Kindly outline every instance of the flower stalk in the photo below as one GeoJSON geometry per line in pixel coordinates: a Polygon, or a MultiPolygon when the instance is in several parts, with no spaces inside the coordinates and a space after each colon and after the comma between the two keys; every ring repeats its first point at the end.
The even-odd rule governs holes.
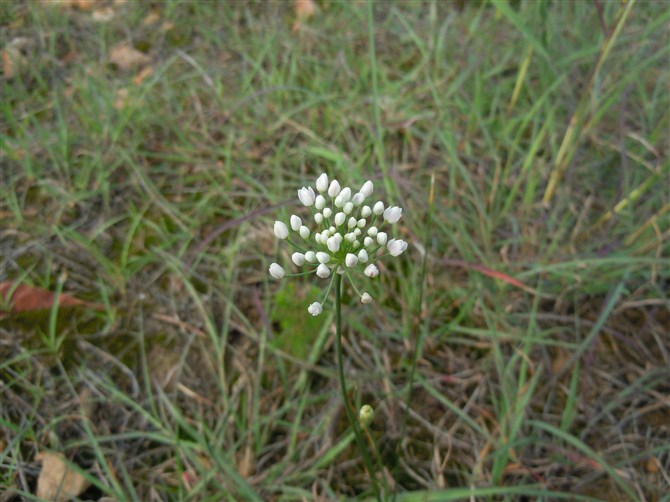
{"type": "Polygon", "coordinates": [[[347,388],[344,373],[342,351],[341,301],[341,292],[342,276],[338,274],[335,280],[336,341],[336,350],[339,382],[343,400],[343,404],[347,418],[353,430],[355,438],[359,451],[360,451],[374,488],[375,494],[378,500],[382,500],[373,465],[372,460],[368,451],[359,423],[349,402],[347,388]]]}

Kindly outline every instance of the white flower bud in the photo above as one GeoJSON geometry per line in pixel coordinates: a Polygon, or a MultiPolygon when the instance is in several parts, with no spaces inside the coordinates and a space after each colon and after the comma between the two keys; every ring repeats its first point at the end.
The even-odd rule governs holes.
{"type": "Polygon", "coordinates": [[[333,253],[335,253],[339,250],[340,246],[340,240],[336,237],[334,236],[327,239],[327,246],[329,250],[333,253]]]}
{"type": "Polygon", "coordinates": [[[395,257],[400,255],[406,250],[408,245],[405,241],[401,240],[392,239],[388,241],[387,248],[390,254],[395,257]]]}
{"type": "Polygon", "coordinates": [[[343,212],[348,215],[349,214],[353,211],[354,204],[352,202],[348,202],[344,204],[343,208],[343,212]]]}
{"type": "Polygon", "coordinates": [[[317,252],[316,255],[316,259],[317,259],[319,263],[324,264],[329,262],[331,257],[328,253],[322,252],[317,252]]]}
{"type": "Polygon", "coordinates": [[[338,275],[344,275],[344,270],[342,266],[338,266],[336,271],[338,275]]]}
{"type": "Polygon", "coordinates": [[[364,205],[361,211],[361,216],[365,218],[369,217],[372,213],[372,209],[368,206],[366,205],[365,207],[364,205]]]}
{"type": "Polygon", "coordinates": [[[310,231],[308,227],[303,225],[302,225],[299,230],[300,235],[303,239],[307,239],[310,235],[310,231]]]}
{"type": "Polygon", "coordinates": [[[353,245],[354,249],[358,249],[360,246],[360,242],[357,240],[353,242],[353,245]]]}
{"type": "Polygon", "coordinates": [[[342,189],[338,196],[336,197],[335,202],[335,206],[340,207],[341,207],[348,202],[351,198],[351,189],[348,187],[344,187],[346,188],[342,189]]]}
{"type": "Polygon", "coordinates": [[[307,251],[305,254],[305,260],[310,263],[314,263],[316,260],[316,253],[313,251],[307,251]]]}
{"type": "Polygon", "coordinates": [[[359,228],[355,228],[353,231],[356,236],[360,236],[362,232],[363,231],[359,228]]]}
{"type": "Polygon", "coordinates": [[[276,263],[272,263],[269,268],[269,272],[272,277],[276,279],[282,279],[285,275],[285,271],[281,266],[276,263]]]}
{"type": "Polygon", "coordinates": [[[384,245],[386,244],[388,236],[387,237],[387,233],[383,232],[379,232],[377,235],[377,240],[378,244],[383,246],[384,245]]]}
{"type": "Polygon", "coordinates": [[[323,173],[317,178],[316,182],[316,186],[317,190],[321,193],[325,193],[328,188],[328,178],[327,174],[323,173]]]}
{"type": "Polygon", "coordinates": [[[353,233],[347,233],[345,236],[345,240],[346,240],[353,243],[356,239],[356,235],[353,233]]]}
{"type": "Polygon", "coordinates": [[[372,181],[368,180],[363,185],[360,190],[360,193],[364,196],[362,197],[366,198],[372,194],[373,190],[373,185],[372,181]]]}
{"type": "Polygon", "coordinates": [[[336,226],[340,226],[345,222],[346,216],[344,212],[340,212],[336,214],[334,219],[336,226]]]}
{"type": "Polygon", "coordinates": [[[329,277],[331,272],[329,267],[322,263],[317,267],[316,274],[316,275],[322,278],[326,278],[329,277]]]}
{"type": "Polygon", "coordinates": [[[377,227],[373,226],[369,228],[367,233],[368,233],[369,236],[374,238],[377,235],[378,231],[377,227]]]}
{"type": "Polygon", "coordinates": [[[298,266],[302,266],[305,262],[305,255],[301,253],[297,252],[294,252],[291,257],[292,260],[294,264],[298,266]]]}
{"type": "Polygon", "coordinates": [[[333,198],[338,196],[341,190],[339,183],[337,180],[332,180],[328,189],[328,195],[333,198]]]}
{"type": "MultiPolygon", "coordinates": [[[[362,427],[366,428],[372,422],[374,415],[374,411],[371,406],[366,404],[361,407],[359,411],[359,422],[362,427]]],[[[370,303],[368,302],[362,302],[365,303],[370,303]]]]}
{"type": "Polygon", "coordinates": [[[383,213],[384,220],[391,224],[395,224],[400,218],[402,214],[402,208],[395,206],[387,208],[383,213]]]}
{"type": "Polygon", "coordinates": [[[277,238],[282,239],[286,239],[288,236],[288,227],[283,222],[279,221],[275,221],[274,226],[274,233],[277,238]]]}
{"type": "Polygon", "coordinates": [[[366,219],[362,218],[358,220],[357,225],[359,228],[363,228],[365,227],[367,223],[366,219]]]}
{"type": "Polygon", "coordinates": [[[377,277],[379,275],[379,271],[375,264],[370,264],[365,268],[364,273],[365,275],[371,278],[377,277]]]}
{"type": "Polygon", "coordinates": [[[348,253],[345,258],[345,262],[346,266],[350,268],[355,266],[358,262],[358,259],[356,255],[349,253],[348,253]]]}
{"type": "Polygon", "coordinates": [[[357,222],[356,218],[352,217],[350,217],[348,221],[348,228],[352,228],[356,227],[357,223],[357,222]]]}
{"type": "Polygon", "coordinates": [[[381,215],[384,211],[384,205],[382,201],[377,201],[379,202],[376,202],[373,208],[373,213],[376,215],[381,215]]]}
{"type": "Polygon", "coordinates": [[[365,196],[361,193],[360,192],[356,194],[353,197],[351,202],[356,206],[360,206],[364,200],[365,198],[365,196]]]}
{"type": "Polygon", "coordinates": [[[302,223],[301,219],[297,216],[295,215],[291,215],[290,218],[290,223],[291,227],[294,231],[298,231],[301,227],[302,223]]]}
{"type": "Polygon", "coordinates": [[[302,187],[298,192],[298,197],[301,203],[306,206],[310,206],[314,204],[315,200],[315,195],[314,190],[310,187],[302,187]]]}
{"type": "Polygon", "coordinates": [[[322,195],[318,195],[315,200],[315,207],[317,210],[321,210],[325,207],[326,201],[324,197],[322,195]]]}
{"type": "Polygon", "coordinates": [[[359,251],[358,256],[358,260],[362,263],[366,263],[368,260],[369,259],[367,251],[364,249],[363,249],[359,251]]]}
{"type": "Polygon", "coordinates": [[[323,214],[319,213],[317,213],[314,215],[314,219],[317,224],[321,224],[323,222],[324,218],[323,214]]]}
{"type": "Polygon", "coordinates": [[[332,209],[330,208],[324,208],[323,212],[323,216],[326,218],[330,218],[330,217],[332,214],[332,209]]]}
{"type": "Polygon", "coordinates": [[[322,304],[318,302],[313,302],[308,308],[308,312],[313,316],[317,316],[322,313],[323,309],[323,308],[322,304]]]}
{"type": "Polygon", "coordinates": [[[328,230],[331,235],[335,233],[336,231],[336,227],[332,226],[331,225],[328,230]]]}
{"type": "Polygon", "coordinates": [[[361,297],[361,302],[365,304],[368,304],[372,302],[372,297],[366,292],[364,292],[361,297]]]}
{"type": "Polygon", "coordinates": [[[374,241],[371,237],[367,236],[364,239],[363,243],[365,247],[370,247],[374,242],[374,241]]]}

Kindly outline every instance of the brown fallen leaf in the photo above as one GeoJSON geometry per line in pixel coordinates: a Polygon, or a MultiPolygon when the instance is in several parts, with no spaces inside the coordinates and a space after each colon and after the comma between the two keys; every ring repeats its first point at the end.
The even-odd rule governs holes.
{"type": "MultiPolygon", "coordinates": [[[[56,295],[52,292],[45,289],[24,284],[17,284],[7,281],[0,283],[0,319],[13,314],[51,309],[54,303],[56,295]]],[[[61,293],[58,301],[59,307],[66,307],[83,306],[97,310],[101,310],[105,308],[99,304],[93,304],[76,298],[67,294],[61,293]]]]}
{"type": "Polygon", "coordinates": [[[139,85],[146,79],[154,74],[154,68],[151,66],[146,66],[140,70],[137,75],[133,78],[133,82],[135,85],[139,85]]]}
{"type": "Polygon", "coordinates": [[[117,90],[113,106],[117,110],[122,110],[127,107],[130,103],[129,96],[129,92],[127,88],[121,88],[117,90]]]}
{"type": "Polygon", "coordinates": [[[149,13],[144,19],[141,23],[145,26],[150,26],[160,21],[161,15],[160,17],[160,12],[158,9],[154,8],[152,9],[151,9],[149,13]]]}
{"type": "Polygon", "coordinates": [[[41,452],[36,455],[35,460],[42,462],[42,468],[38,478],[36,495],[40,498],[50,500],[54,500],[58,502],[65,501],[82,493],[90,484],[86,478],[77,472],[69,468],[65,461],[65,457],[61,453],[41,452]]]}
{"type": "Polygon", "coordinates": [[[91,15],[92,20],[99,22],[108,22],[112,20],[115,16],[115,10],[111,7],[107,6],[94,10],[91,15]]]}
{"type": "Polygon", "coordinates": [[[28,60],[21,51],[33,45],[32,40],[26,37],[17,37],[9,42],[2,51],[1,59],[2,65],[2,72],[4,77],[10,79],[15,77],[28,67],[28,60]]]}
{"type": "Polygon", "coordinates": [[[294,33],[299,30],[303,21],[305,21],[311,17],[316,13],[317,9],[316,5],[313,0],[294,0],[294,8],[296,16],[296,19],[292,26],[292,30],[294,33]]]}
{"type": "Polygon", "coordinates": [[[133,47],[129,44],[124,42],[111,48],[109,54],[110,62],[122,70],[131,70],[149,64],[151,60],[147,55],[133,47]]]}

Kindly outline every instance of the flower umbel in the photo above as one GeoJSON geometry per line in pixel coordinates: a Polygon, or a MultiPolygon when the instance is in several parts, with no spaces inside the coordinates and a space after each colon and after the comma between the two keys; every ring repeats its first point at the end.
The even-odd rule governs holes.
{"type": "MultiPolygon", "coordinates": [[[[406,241],[388,237],[387,232],[381,230],[386,226],[393,225],[399,221],[402,215],[402,208],[395,206],[387,207],[381,200],[365,203],[374,191],[373,181],[367,180],[356,193],[349,187],[341,187],[337,180],[330,180],[324,172],[316,180],[315,189],[309,186],[298,189],[298,197],[301,205],[311,208],[311,217],[291,215],[287,224],[276,220],[273,231],[276,237],[287,242],[297,250],[290,257],[294,265],[303,269],[299,275],[313,272],[322,279],[331,278],[331,286],[337,274],[345,274],[363,303],[373,302],[370,293],[359,294],[351,274],[361,274],[373,279],[379,275],[378,260],[388,255],[396,257],[403,253],[408,247],[406,241]],[[309,221],[315,221],[315,228],[309,228],[309,221]]],[[[330,285],[323,301],[311,303],[307,311],[314,316],[321,314],[328,295],[330,285]]],[[[280,265],[273,263],[270,267],[270,275],[278,280],[288,275],[280,265]]]]}

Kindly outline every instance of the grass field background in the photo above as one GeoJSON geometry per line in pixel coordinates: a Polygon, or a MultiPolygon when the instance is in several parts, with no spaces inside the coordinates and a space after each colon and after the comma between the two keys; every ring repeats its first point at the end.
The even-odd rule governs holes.
{"type": "Polygon", "coordinates": [[[353,401],[376,409],[371,429],[397,500],[665,500],[670,490],[670,256],[669,69],[668,3],[603,1],[316,2],[313,13],[291,2],[2,2],[2,109],[1,281],[14,289],[21,284],[79,298],[89,304],[18,312],[6,295],[0,325],[0,479],[3,501],[34,499],[43,464],[37,454],[57,451],[86,482],[79,494],[83,500],[336,500],[372,497],[371,486],[347,422],[337,384],[332,311],[313,318],[306,310],[326,282],[312,276],[273,281],[266,272],[271,261],[289,265],[289,250],[273,238],[272,223],[298,211],[296,191],[324,172],[355,188],[371,178],[376,196],[405,209],[396,229],[410,248],[366,285],[376,301],[364,306],[348,290],[344,298],[345,364],[353,401]],[[405,425],[407,387],[413,351],[420,352],[405,425]],[[435,181],[435,208],[428,219],[431,176],[435,181]]]}

